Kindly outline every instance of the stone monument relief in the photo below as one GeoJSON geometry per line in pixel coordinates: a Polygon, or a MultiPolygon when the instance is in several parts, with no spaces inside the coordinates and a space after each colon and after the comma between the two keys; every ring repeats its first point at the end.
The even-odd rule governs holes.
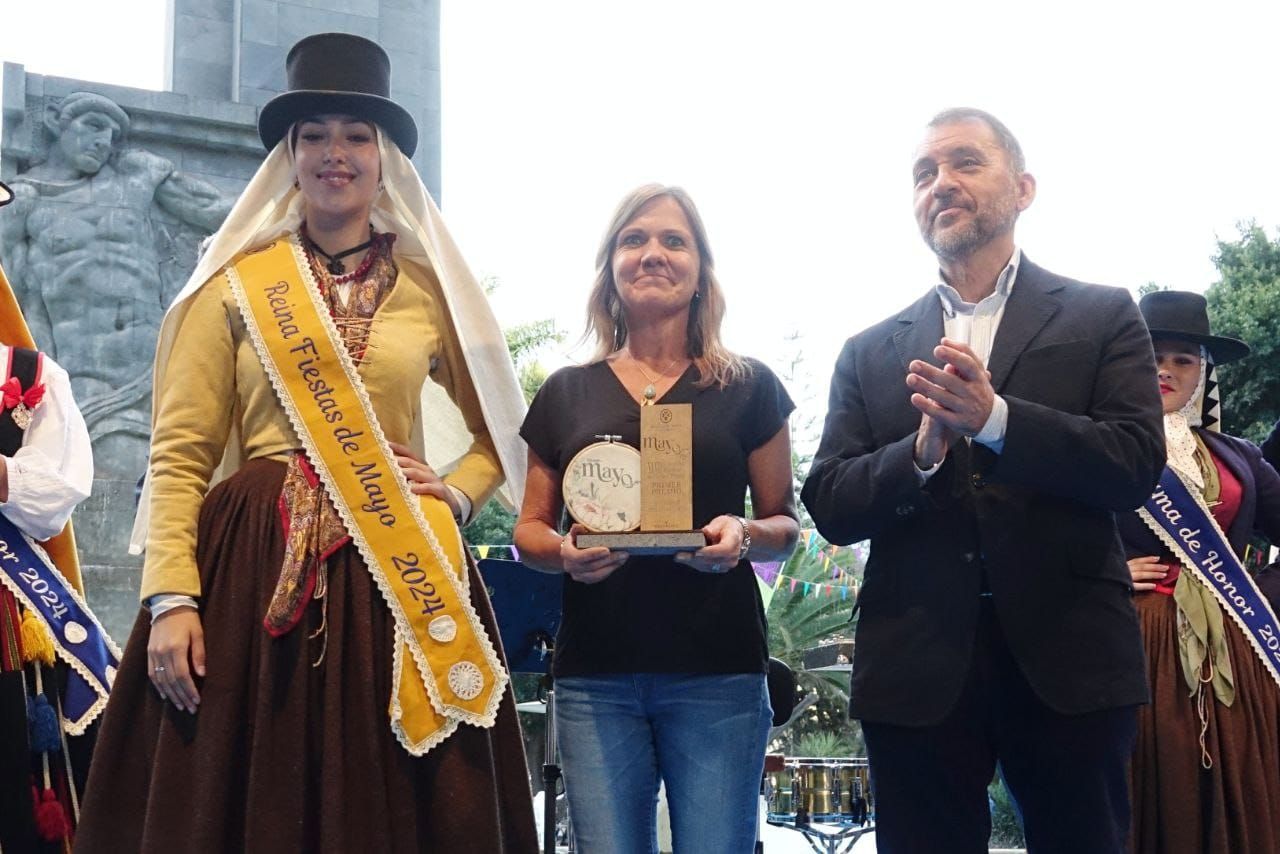
{"type": "Polygon", "coordinates": [[[194,268],[200,241],[217,228],[263,156],[254,125],[254,106],[28,74],[21,66],[5,64],[3,76],[3,133],[0,137],[0,177],[14,189],[15,201],[0,211],[0,261],[14,287],[36,341],[67,370],[93,441],[95,475],[92,493],[73,516],[90,601],[112,635],[123,641],[136,615],[140,559],[126,552],[134,514],[136,484],[146,468],[151,406],[151,367],[159,328],[165,309],[194,268]]]}
{"type": "Polygon", "coordinates": [[[130,116],[111,98],[87,92],[74,92],[46,106],[43,122],[49,140],[47,158],[11,179],[16,201],[0,213],[0,254],[38,345],[69,370],[74,392],[93,439],[96,472],[100,478],[136,479],[145,469],[151,410],[151,360],[164,310],[193,268],[198,240],[215,230],[230,209],[231,199],[204,180],[182,173],[171,160],[129,143],[130,116]]]}

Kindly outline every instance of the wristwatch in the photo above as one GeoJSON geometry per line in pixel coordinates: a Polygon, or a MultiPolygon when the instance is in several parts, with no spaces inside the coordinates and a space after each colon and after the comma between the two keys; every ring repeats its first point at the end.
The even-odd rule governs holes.
{"type": "Polygon", "coordinates": [[[745,559],[751,547],[752,539],[748,524],[748,520],[744,517],[735,517],[741,526],[742,530],[742,539],[739,552],[738,561],[745,559]]]}

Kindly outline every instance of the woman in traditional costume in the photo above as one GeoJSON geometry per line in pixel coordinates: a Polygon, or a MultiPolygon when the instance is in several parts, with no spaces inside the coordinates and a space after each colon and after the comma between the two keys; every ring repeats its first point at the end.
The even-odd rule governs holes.
{"type": "Polygon", "coordinates": [[[139,528],[145,534],[144,609],[130,639],[99,743],[79,844],[81,851],[535,851],[536,845],[527,772],[514,705],[486,595],[462,542],[459,527],[505,480],[512,496],[521,492],[523,472],[513,437],[523,406],[501,332],[410,162],[417,135],[411,116],[388,98],[390,65],[380,46],[357,36],[327,33],[299,41],[287,56],[289,88],[260,111],[259,132],[269,153],[166,316],[157,350],[151,465],[139,528]],[[415,460],[425,441],[426,458],[447,475],[415,460]]]}
{"type": "Polygon", "coordinates": [[[564,572],[563,619],[555,645],[556,723],[575,840],[584,854],[656,852],[655,809],[659,780],[665,781],[675,851],[735,854],[754,848],[758,790],[771,714],[765,679],[767,664],[765,616],[751,560],[785,560],[798,538],[787,418],[794,406],[778,378],[764,365],[725,349],[719,333],[726,300],[716,277],[704,226],[690,198],[679,188],[650,185],[636,189],[619,206],[598,252],[596,281],[588,301],[588,318],[598,348],[591,363],[559,370],[539,389],[521,432],[528,444],[529,484],[514,536],[524,562],[549,572],[564,572]],[[691,521],[705,537],[706,547],[671,554],[631,555],[622,550],[577,545],[583,526],[562,527],[566,475],[579,451],[609,436],[638,449],[644,407],[691,404],[691,521]],[[749,490],[753,516],[743,515],[749,490]]]}
{"type": "MultiPolygon", "coordinates": [[[[90,494],[93,472],[90,437],[72,395],[68,373],[50,358],[37,351],[8,282],[0,268],[0,456],[0,852],[67,852],[73,842],[97,718],[105,705],[120,653],[86,605],[69,518],[74,508],[90,494]]],[[[0,183],[0,207],[12,199],[9,189],[0,183]]]]}
{"type": "Polygon", "coordinates": [[[1253,443],[1219,432],[1215,366],[1244,357],[1250,350],[1243,341],[1211,334],[1205,300],[1200,294],[1165,291],[1144,295],[1140,306],[1153,340],[1164,409],[1168,464],[1151,500],[1135,513],[1118,516],[1134,584],[1151,685],[1152,702],[1140,710],[1138,737],[1132,765],[1133,847],[1138,854],[1196,854],[1280,851],[1280,631],[1274,613],[1239,560],[1256,532],[1280,540],[1280,478],[1253,443]]]}

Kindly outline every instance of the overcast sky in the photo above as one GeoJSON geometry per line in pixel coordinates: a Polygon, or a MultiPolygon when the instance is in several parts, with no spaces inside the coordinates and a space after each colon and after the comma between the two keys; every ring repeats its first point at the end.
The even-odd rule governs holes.
{"type": "MultiPolygon", "coordinates": [[[[932,285],[935,269],[911,216],[910,157],[926,120],[944,106],[974,105],[997,113],[1021,139],[1039,195],[1019,225],[1019,242],[1030,257],[1064,275],[1134,288],[1147,281],[1200,291],[1212,281],[1215,237],[1233,238],[1237,221],[1254,218],[1269,229],[1280,224],[1280,110],[1276,109],[1275,33],[1280,32],[1280,3],[1221,1],[1178,13],[1176,4],[1131,2],[993,3],[718,2],[691,0],[544,2],[445,0],[442,18],[444,211],[475,272],[501,281],[495,306],[504,324],[551,316],[576,339],[598,239],[617,201],[636,184],[653,180],[686,186],[703,212],[730,307],[726,330],[730,346],[782,368],[800,348],[806,366],[791,389],[805,411],[821,410],[834,356],[845,337],[895,311],[932,285]]],[[[2,0],[6,30],[0,56],[36,72],[148,88],[162,86],[165,0],[2,0]]]]}

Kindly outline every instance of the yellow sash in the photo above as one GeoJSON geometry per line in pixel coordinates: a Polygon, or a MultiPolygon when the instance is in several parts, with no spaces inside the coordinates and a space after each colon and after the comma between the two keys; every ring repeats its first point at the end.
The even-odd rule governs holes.
{"type": "Polygon", "coordinates": [[[390,713],[392,730],[409,753],[419,756],[449,736],[461,722],[487,727],[493,724],[508,677],[470,601],[461,537],[447,504],[431,496],[413,496],[399,470],[361,380],[320,295],[300,244],[291,237],[242,254],[226,272],[259,358],[305,450],[394,617],[396,628],[390,713]]]}

